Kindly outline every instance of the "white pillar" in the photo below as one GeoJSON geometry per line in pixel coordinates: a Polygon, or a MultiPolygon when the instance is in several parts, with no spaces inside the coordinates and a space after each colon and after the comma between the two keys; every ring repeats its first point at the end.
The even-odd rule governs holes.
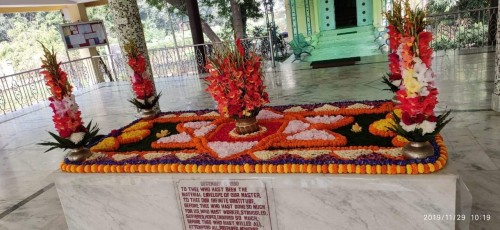
{"type": "Polygon", "coordinates": [[[155,94],[156,96],[156,89],[149,57],[140,16],[137,1],[133,0],[109,0],[109,7],[116,30],[118,37],[118,41],[121,49],[122,55],[126,54],[124,47],[128,40],[132,40],[136,44],[138,48],[143,54],[146,61],[146,78],[148,78],[152,81],[155,94]]]}

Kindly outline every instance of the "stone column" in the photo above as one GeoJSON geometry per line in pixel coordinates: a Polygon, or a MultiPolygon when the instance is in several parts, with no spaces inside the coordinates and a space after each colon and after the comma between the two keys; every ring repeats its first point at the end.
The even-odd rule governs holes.
{"type": "MultiPolygon", "coordinates": [[[[131,40],[135,42],[142,53],[143,53],[146,60],[146,68],[147,78],[151,79],[153,83],[153,89],[155,86],[150,61],[148,53],[142,25],[138,8],[137,1],[133,0],[109,0],[109,8],[112,15],[113,22],[117,33],[122,55],[125,57],[126,53],[124,49],[124,45],[126,44],[127,40],[131,40]]],[[[157,89],[154,89],[155,94],[157,89]]]]}
{"type": "MultiPolygon", "coordinates": [[[[497,42],[496,49],[496,55],[495,64],[496,64],[494,84],[494,90],[492,96],[492,110],[500,112],[500,44],[500,34],[498,31],[500,31],[500,23],[497,23],[497,30],[496,38],[497,42]]],[[[500,12],[500,7],[499,9],[499,14],[500,12]]]]}
{"type": "MultiPolygon", "coordinates": [[[[89,21],[85,5],[83,4],[76,4],[72,5],[67,5],[61,10],[63,14],[65,20],[69,22],[85,22],[89,21]]],[[[97,82],[104,82],[103,73],[100,71],[98,59],[91,59],[91,66],[96,77],[97,82]]],[[[92,47],[90,48],[83,48],[78,50],[81,58],[83,58],[95,56],[99,56],[96,47],[92,47]]]]}

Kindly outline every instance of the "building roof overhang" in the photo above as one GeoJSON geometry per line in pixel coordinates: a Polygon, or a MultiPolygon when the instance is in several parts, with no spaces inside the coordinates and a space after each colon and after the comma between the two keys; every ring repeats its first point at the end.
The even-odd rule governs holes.
{"type": "Polygon", "coordinates": [[[83,4],[87,7],[97,6],[104,5],[108,4],[108,0],[18,0],[14,1],[10,0],[0,0],[0,13],[10,13],[25,12],[48,11],[56,11],[61,9],[65,7],[66,5],[83,4]]]}

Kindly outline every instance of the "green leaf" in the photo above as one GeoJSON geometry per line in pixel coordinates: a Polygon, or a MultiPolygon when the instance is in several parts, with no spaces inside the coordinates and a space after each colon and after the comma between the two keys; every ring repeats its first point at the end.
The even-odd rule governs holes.
{"type": "Polygon", "coordinates": [[[72,149],[84,146],[89,144],[90,141],[98,134],[99,130],[96,123],[92,126],[92,121],[91,121],[86,125],[87,131],[83,138],[80,142],[75,144],[70,140],[66,138],[63,138],[58,135],[54,133],[50,132],[49,133],[55,140],[57,142],[44,141],[46,142],[37,143],[37,145],[46,146],[53,146],[44,152],[46,152],[50,151],[56,148],[60,148],[65,150],[68,149],[72,149]]]}
{"type": "Polygon", "coordinates": [[[390,73],[385,74],[387,75],[382,76],[382,82],[388,86],[389,86],[389,89],[383,89],[385,90],[389,90],[394,93],[398,91],[399,89],[400,88],[396,86],[390,81],[388,75],[389,77],[390,73]]]}

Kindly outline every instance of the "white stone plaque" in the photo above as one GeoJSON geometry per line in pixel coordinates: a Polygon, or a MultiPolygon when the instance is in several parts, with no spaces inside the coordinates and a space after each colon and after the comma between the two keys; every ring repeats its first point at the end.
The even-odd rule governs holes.
{"type": "Polygon", "coordinates": [[[267,192],[265,184],[259,180],[179,180],[177,183],[179,202],[182,212],[185,230],[272,230],[271,223],[267,192]]]}

